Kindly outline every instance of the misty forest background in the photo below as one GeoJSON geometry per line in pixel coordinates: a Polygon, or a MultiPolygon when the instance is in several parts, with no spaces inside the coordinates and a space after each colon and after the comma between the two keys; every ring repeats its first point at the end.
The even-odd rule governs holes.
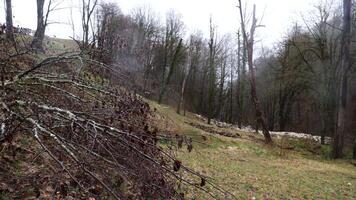
{"type": "Polygon", "coordinates": [[[0,162],[0,199],[56,198],[89,199],[183,199],[187,196],[196,199],[257,199],[308,198],[354,198],[355,181],[356,139],[356,6],[352,0],[334,1],[322,1],[310,8],[311,12],[305,15],[301,14],[299,22],[291,23],[284,36],[271,47],[262,46],[263,38],[258,38],[258,32],[264,31],[263,14],[259,7],[240,0],[236,1],[236,16],[240,23],[230,25],[236,27],[236,32],[221,35],[212,15],[209,20],[209,34],[200,31],[188,32],[181,15],[172,9],[163,18],[148,6],[137,7],[129,14],[124,14],[116,3],[96,0],[83,0],[79,2],[80,18],[71,17],[72,38],[63,39],[46,36],[46,29],[57,21],[51,18],[52,14],[62,9],[74,9],[74,5],[64,6],[61,0],[36,0],[37,26],[36,31],[13,25],[12,0],[4,0],[6,21],[0,28],[0,162]]]}
{"type": "MultiPolygon", "coordinates": [[[[256,117],[256,113],[250,93],[251,87],[247,62],[247,49],[241,28],[236,24],[236,33],[221,35],[214,22],[214,18],[210,18],[210,37],[205,39],[202,32],[187,33],[181,15],[173,10],[167,13],[165,19],[160,19],[156,13],[148,7],[137,8],[129,15],[122,14],[118,5],[109,2],[97,8],[93,27],[92,44],[104,50],[97,58],[103,62],[114,64],[129,77],[122,82],[130,85],[132,89],[148,98],[176,107],[178,113],[183,113],[187,110],[216,120],[236,124],[240,127],[251,126],[255,129],[259,129],[256,117]]],[[[258,97],[270,131],[292,131],[322,136],[321,143],[325,144],[325,137],[333,137],[337,126],[337,115],[339,96],[339,71],[342,60],[341,49],[343,22],[342,5],[324,1],[313,7],[311,14],[303,17],[302,23],[291,23],[287,34],[273,47],[262,47],[253,53],[256,76],[256,86],[258,97]]],[[[352,146],[355,136],[355,97],[354,66],[347,69],[347,80],[345,84],[347,91],[347,103],[344,141],[349,150],[352,146]]],[[[354,63],[355,45],[351,42],[351,62],[354,63]]],[[[353,13],[352,26],[355,26],[356,19],[353,13]]],[[[252,12],[243,17],[251,19],[252,12]]],[[[351,40],[355,40],[355,35],[352,31],[351,40]]],[[[263,31],[262,25],[257,31],[263,31]]],[[[257,40],[256,47],[260,44],[257,40]]],[[[263,21],[257,21],[263,25],[263,21]]]]}

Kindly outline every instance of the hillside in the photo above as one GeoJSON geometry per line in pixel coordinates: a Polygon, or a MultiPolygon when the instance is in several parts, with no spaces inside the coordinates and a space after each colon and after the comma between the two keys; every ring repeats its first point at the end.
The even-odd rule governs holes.
{"type": "Polygon", "coordinates": [[[109,67],[77,52],[62,52],[63,42],[71,43],[65,40],[57,40],[46,42],[46,53],[38,53],[25,48],[28,38],[24,38],[24,42],[15,49],[10,42],[0,36],[0,60],[3,66],[1,74],[0,123],[0,200],[17,199],[154,199],[180,199],[180,195],[176,192],[175,183],[174,157],[155,144],[164,133],[158,132],[156,127],[150,125],[152,112],[148,104],[143,101],[141,97],[116,84],[112,84],[104,75],[98,73],[98,69],[109,67]]]}
{"type": "MultiPolygon", "coordinates": [[[[157,122],[162,129],[174,134],[184,135],[193,139],[193,149],[190,154],[185,147],[178,150],[178,156],[184,164],[210,177],[213,182],[232,192],[239,199],[356,199],[356,168],[348,161],[342,160],[332,161],[325,158],[329,151],[327,146],[322,147],[312,140],[306,139],[294,139],[287,136],[281,139],[274,138],[277,147],[265,146],[262,136],[247,132],[240,132],[230,128],[220,128],[215,125],[208,125],[194,114],[188,113],[186,117],[176,114],[175,109],[167,106],[161,106],[149,100],[151,107],[156,108],[157,122]],[[232,137],[222,136],[218,133],[231,135],[232,137]]],[[[189,199],[210,199],[210,197],[198,190],[188,188],[189,199]]]]}
{"type": "Polygon", "coordinates": [[[181,0],[159,1],[146,5],[144,0],[131,1],[107,0],[60,1],[52,0],[21,1],[5,0],[2,11],[4,22],[0,24],[0,200],[236,200],[315,200],[356,200],[356,6],[353,0],[301,0],[296,4],[282,0],[258,1],[236,0],[222,3],[218,0],[187,2],[181,0]],[[291,9],[299,14],[291,22],[291,9]],[[36,30],[27,29],[35,24],[36,30]],[[277,28],[283,26],[283,34],[277,28]],[[285,22],[279,25],[278,18],[285,22]]]}

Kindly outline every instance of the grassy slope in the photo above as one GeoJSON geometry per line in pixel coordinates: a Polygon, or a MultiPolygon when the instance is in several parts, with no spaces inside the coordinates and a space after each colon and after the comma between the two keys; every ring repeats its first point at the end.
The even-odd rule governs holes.
{"type": "MultiPolygon", "coordinates": [[[[296,148],[293,150],[282,150],[277,147],[269,147],[258,141],[260,138],[252,133],[240,133],[242,138],[236,139],[213,135],[202,130],[191,126],[185,122],[200,124],[205,123],[190,113],[185,117],[176,114],[174,109],[167,106],[160,106],[154,102],[149,101],[151,107],[156,108],[158,116],[157,123],[162,129],[168,130],[174,133],[185,134],[197,140],[207,144],[194,144],[194,149],[192,153],[188,153],[186,149],[179,150],[178,157],[182,160],[184,164],[203,174],[213,178],[214,182],[230,191],[240,199],[356,199],[356,168],[346,161],[328,161],[319,156],[306,151],[300,148],[296,148]],[[208,139],[204,141],[202,136],[203,135],[208,139]]],[[[189,193],[189,197],[193,199],[210,199],[198,190],[190,189],[189,193]]],[[[214,130],[236,132],[235,130],[222,129],[217,127],[211,126],[214,130]]],[[[304,145],[299,142],[292,145],[299,147],[304,145]]],[[[277,140],[276,143],[280,143],[283,141],[277,140]]]]}
{"type": "MultiPolygon", "coordinates": [[[[221,136],[213,135],[202,130],[191,126],[186,123],[187,122],[208,126],[189,112],[186,117],[176,114],[174,109],[166,106],[159,106],[155,102],[149,101],[150,105],[157,109],[157,116],[155,122],[162,130],[166,130],[174,133],[183,134],[193,138],[194,140],[206,144],[195,143],[193,152],[189,153],[184,149],[179,150],[178,157],[182,160],[184,164],[205,175],[212,177],[214,182],[235,194],[240,199],[280,199],[356,199],[356,168],[345,161],[327,161],[305,151],[291,151],[283,152],[279,149],[266,146],[255,140],[260,138],[252,133],[240,133],[243,139],[234,139],[221,136]],[[203,134],[207,139],[205,142],[202,138],[203,134]]],[[[49,54],[54,53],[61,53],[62,51],[75,50],[75,45],[73,41],[57,39],[52,39],[44,41],[49,54]]],[[[189,188],[189,197],[197,199],[209,199],[205,194],[200,191],[189,188]]],[[[218,131],[235,132],[235,130],[223,129],[212,126],[210,127],[218,131]]],[[[306,145],[303,143],[294,144],[302,148],[306,145]]]]}

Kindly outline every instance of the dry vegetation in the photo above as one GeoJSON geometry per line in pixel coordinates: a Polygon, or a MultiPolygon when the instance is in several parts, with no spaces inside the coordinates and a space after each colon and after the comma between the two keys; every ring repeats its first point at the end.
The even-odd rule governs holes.
{"type": "MultiPolygon", "coordinates": [[[[143,101],[140,97],[112,83],[102,75],[96,74],[99,68],[104,68],[110,72],[111,67],[90,59],[86,55],[79,53],[59,53],[50,41],[46,47],[50,54],[39,54],[26,50],[26,38],[17,46],[17,50],[12,48],[12,44],[0,38],[2,47],[0,52],[2,69],[1,78],[0,117],[1,121],[0,150],[0,199],[163,199],[182,199],[184,195],[177,188],[177,180],[182,185],[199,188],[204,191],[203,185],[195,185],[192,181],[205,181],[204,177],[181,164],[171,152],[156,145],[158,141],[170,141],[173,147],[179,138],[170,138],[164,133],[159,132],[152,122],[152,112],[148,104],[143,101]],[[180,176],[177,172],[186,174],[187,178],[180,176]]],[[[214,196],[229,194],[221,190],[215,192],[214,196]]],[[[123,78],[113,71],[117,79],[123,78]]]]}

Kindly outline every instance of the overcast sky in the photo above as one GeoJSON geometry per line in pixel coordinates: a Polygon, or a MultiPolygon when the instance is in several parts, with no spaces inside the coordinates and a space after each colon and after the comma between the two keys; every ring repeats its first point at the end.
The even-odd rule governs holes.
{"type": "MultiPolygon", "coordinates": [[[[207,34],[209,27],[209,16],[212,15],[215,24],[217,25],[220,35],[227,33],[236,33],[238,26],[237,0],[109,0],[117,3],[124,13],[130,13],[131,10],[141,5],[149,6],[163,18],[160,20],[164,22],[165,13],[172,8],[182,15],[189,32],[197,29],[202,31],[207,34]]],[[[257,15],[261,17],[264,13],[263,23],[266,27],[258,29],[257,37],[264,45],[269,46],[278,41],[286,33],[293,23],[299,19],[302,13],[305,14],[321,0],[245,0],[250,9],[254,2],[257,6],[257,15]]],[[[36,25],[36,0],[13,0],[13,4],[14,24],[35,29],[36,25]]],[[[67,37],[72,36],[72,28],[68,25],[64,25],[70,23],[70,13],[69,9],[64,9],[52,15],[51,19],[62,24],[54,24],[49,27],[47,34],[51,36],[55,35],[58,37],[67,37]]],[[[4,23],[4,5],[1,5],[1,14],[0,21],[4,23]]],[[[78,4],[80,0],[64,0],[68,2],[72,1],[74,4],[78,4]]],[[[75,15],[74,20],[80,24],[80,17],[75,15]]],[[[78,7],[73,10],[78,11],[78,7]]]]}

